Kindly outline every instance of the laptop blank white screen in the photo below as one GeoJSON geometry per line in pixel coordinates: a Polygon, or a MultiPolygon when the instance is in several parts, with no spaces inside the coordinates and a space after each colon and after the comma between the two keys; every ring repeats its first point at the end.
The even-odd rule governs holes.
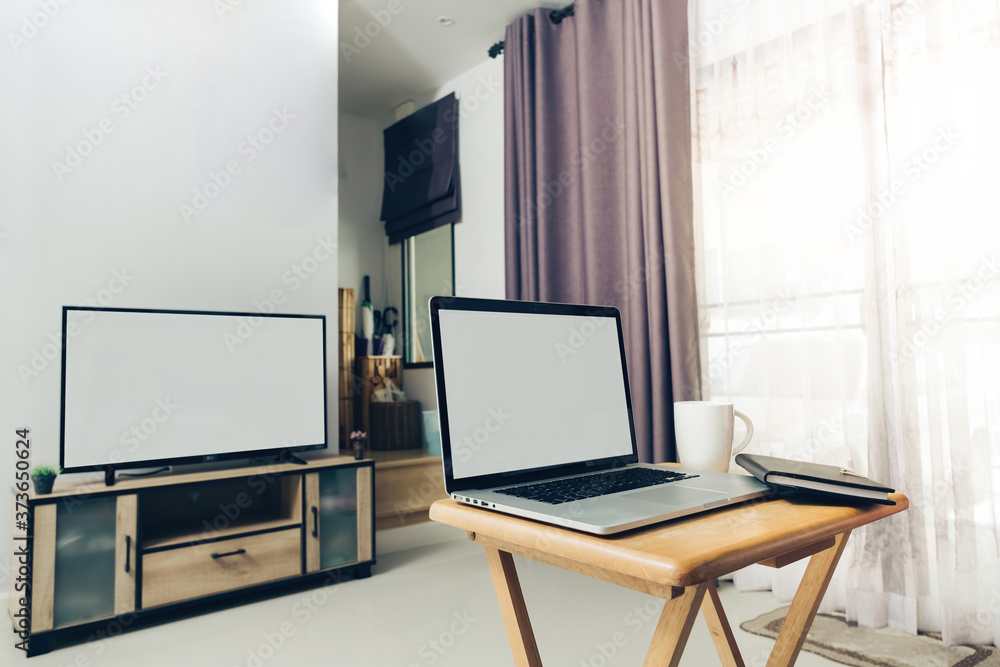
{"type": "Polygon", "coordinates": [[[439,315],[442,357],[454,479],[458,479],[632,454],[632,444],[615,318],[525,313],[505,313],[441,309],[439,315]]]}

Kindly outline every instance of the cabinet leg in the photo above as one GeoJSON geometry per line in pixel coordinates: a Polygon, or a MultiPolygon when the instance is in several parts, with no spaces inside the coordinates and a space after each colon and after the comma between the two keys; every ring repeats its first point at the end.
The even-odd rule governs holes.
{"type": "Polygon", "coordinates": [[[49,653],[51,650],[50,642],[46,639],[30,637],[29,639],[28,650],[26,653],[26,657],[32,657],[49,653]]]}
{"type": "Polygon", "coordinates": [[[363,579],[371,577],[371,564],[364,564],[355,566],[354,577],[356,579],[363,579]]]}

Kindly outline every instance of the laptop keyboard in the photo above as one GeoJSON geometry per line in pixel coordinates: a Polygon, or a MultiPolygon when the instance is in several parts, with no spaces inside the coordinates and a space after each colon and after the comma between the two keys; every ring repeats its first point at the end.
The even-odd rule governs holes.
{"type": "Polygon", "coordinates": [[[698,475],[689,475],[671,471],[640,467],[636,467],[585,476],[513,487],[495,491],[498,493],[551,504],[558,504],[590,498],[693,478],[698,475]]]}

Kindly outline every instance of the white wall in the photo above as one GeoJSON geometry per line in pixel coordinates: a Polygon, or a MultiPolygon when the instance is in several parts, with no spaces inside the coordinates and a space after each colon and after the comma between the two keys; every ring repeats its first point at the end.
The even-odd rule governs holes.
{"type": "MultiPolygon", "coordinates": [[[[279,3],[206,2],[191,0],[93,0],[81,3],[47,3],[56,10],[47,17],[36,0],[9,0],[0,7],[0,91],[0,147],[0,306],[4,315],[0,331],[0,489],[13,482],[15,428],[31,428],[31,463],[58,462],[60,391],[60,307],[93,302],[108,306],[250,311],[273,295],[281,299],[280,312],[325,314],[328,318],[328,359],[335,359],[338,273],[337,241],[337,3],[333,0],[285,0],[279,3]]],[[[0,544],[9,536],[10,495],[0,492],[0,544]]],[[[337,395],[330,392],[328,442],[337,443],[337,395]]],[[[336,387],[336,362],[327,365],[329,386],[336,387]]]]}
{"type": "MultiPolygon", "coordinates": [[[[460,111],[459,132],[463,220],[455,226],[455,272],[456,294],[460,296],[505,299],[504,208],[504,115],[503,60],[499,58],[487,60],[446,84],[423,99],[415,100],[418,108],[453,92],[459,97],[460,111]]],[[[425,410],[436,409],[433,369],[407,369],[403,375],[407,396],[419,400],[425,410]]],[[[388,282],[395,302],[401,303],[400,244],[392,246],[387,266],[388,282]]]]}
{"type": "Polygon", "coordinates": [[[384,279],[384,271],[389,251],[383,223],[380,219],[383,177],[384,154],[381,121],[341,113],[339,120],[339,157],[338,166],[340,174],[339,229],[339,286],[354,288],[356,303],[356,332],[361,333],[360,308],[363,298],[363,275],[369,275],[371,299],[374,307],[382,309],[391,304],[399,309],[400,303],[389,303],[388,285],[384,279]]]}

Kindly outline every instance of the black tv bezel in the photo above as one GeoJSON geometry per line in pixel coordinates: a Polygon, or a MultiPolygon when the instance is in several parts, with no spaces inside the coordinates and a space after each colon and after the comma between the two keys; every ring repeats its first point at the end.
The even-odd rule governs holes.
{"type": "Polygon", "coordinates": [[[429,299],[429,305],[434,353],[435,387],[438,405],[445,487],[448,494],[466,490],[502,487],[549,478],[617,468],[639,462],[620,310],[613,306],[588,305],[436,296],[429,299]],[[455,478],[451,463],[451,443],[444,373],[447,355],[442,352],[439,314],[441,310],[477,311],[508,313],[538,313],[567,316],[601,317],[614,320],[617,331],[632,450],[630,454],[529,469],[467,477],[455,478]]]}
{"type": "Polygon", "coordinates": [[[241,459],[254,459],[272,456],[281,457],[300,452],[327,449],[329,436],[328,403],[326,315],[317,315],[215,311],[75,306],[63,306],[62,313],[61,377],[60,398],[60,468],[63,474],[91,472],[103,472],[107,475],[117,470],[163,466],[208,463],[241,459]],[[211,316],[310,319],[321,320],[322,330],[323,370],[324,442],[304,445],[287,446],[214,454],[100,464],[65,468],[66,357],[68,344],[67,328],[69,311],[146,313],[180,315],[207,315],[211,316]]]}

